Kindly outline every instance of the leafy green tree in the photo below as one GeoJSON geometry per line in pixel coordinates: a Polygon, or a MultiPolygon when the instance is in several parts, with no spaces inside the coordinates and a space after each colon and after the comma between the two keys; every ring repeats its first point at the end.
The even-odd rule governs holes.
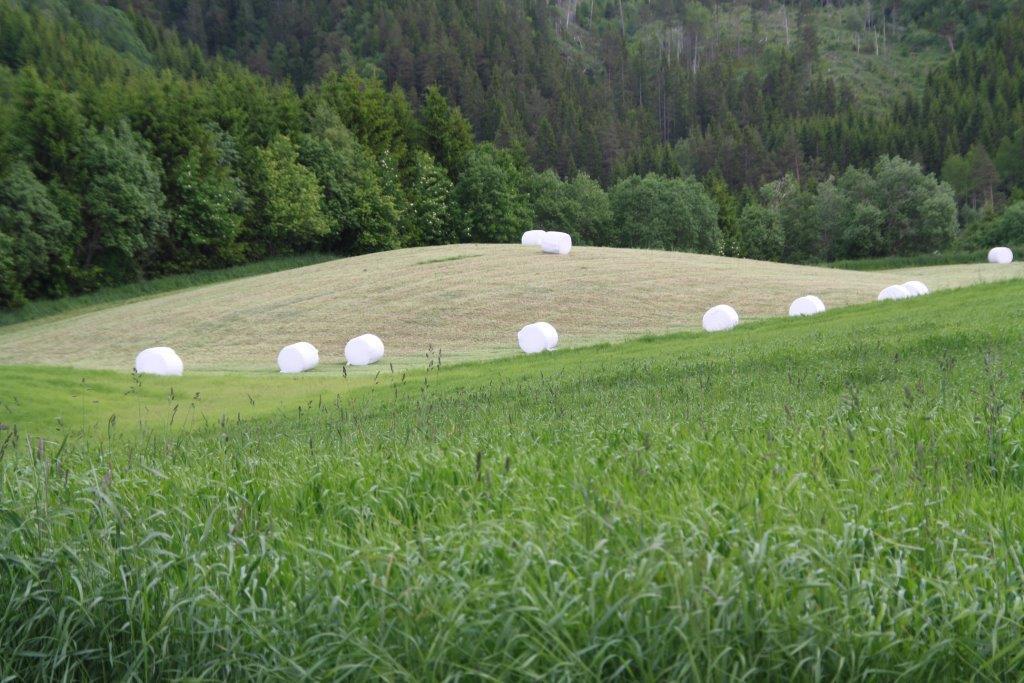
{"type": "Polygon", "coordinates": [[[992,207],[994,203],[994,191],[999,182],[999,174],[995,165],[984,146],[977,143],[969,151],[966,159],[970,169],[971,194],[973,203],[976,208],[981,203],[988,207],[992,207]]]}
{"type": "Polygon", "coordinates": [[[406,196],[408,207],[406,212],[407,232],[403,237],[403,245],[408,246],[449,244],[460,242],[459,223],[456,217],[454,201],[454,186],[443,168],[436,163],[428,153],[418,150],[414,155],[406,196]]]}
{"type": "MultiPolygon", "coordinates": [[[[880,255],[884,249],[883,227],[884,219],[882,212],[861,193],[846,192],[830,180],[819,185],[815,198],[816,216],[823,228],[827,250],[825,254],[829,259],[866,257],[880,255]]],[[[870,184],[870,176],[862,171],[851,169],[843,176],[849,186],[870,184]]]]}
{"type": "Polygon", "coordinates": [[[741,256],[743,252],[740,242],[740,236],[738,223],[740,210],[737,200],[729,190],[728,186],[720,173],[713,172],[704,177],[704,183],[709,195],[718,207],[718,226],[722,236],[723,254],[730,256],[741,256]]]}
{"type": "Polygon", "coordinates": [[[548,169],[540,173],[526,173],[524,187],[534,214],[534,227],[541,229],[562,231],[569,221],[567,195],[563,182],[553,170],[548,169]]]}
{"type": "Polygon", "coordinates": [[[1024,187],[1024,126],[1016,130],[1012,136],[1007,136],[1002,139],[996,153],[995,163],[998,172],[1006,184],[1012,187],[1024,187]]]}
{"type": "Polygon", "coordinates": [[[722,253],[722,238],[717,222],[717,208],[702,186],[694,180],[671,179],[649,173],[642,178],[635,175],[622,180],[611,189],[610,196],[616,232],[613,238],[615,246],[687,250],[708,253],[722,253]]]}
{"type": "Polygon", "coordinates": [[[80,248],[80,262],[86,270],[93,269],[98,280],[117,282],[139,277],[142,271],[141,259],[153,251],[159,237],[164,234],[167,224],[161,187],[161,171],[148,143],[124,123],[115,128],[87,134],[81,150],[76,159],[77,180],[81,198],[81,219],[85,237],[80,248]]]}
{"type": "Polygon", "coordinates": [[[320,85],[307,99],[307,107],[313,109],[326,106],[340,117],[341,122],[367,147],[378,157],[388,152],[402,165],[408,150],[407,136],[411,131],[404,127],[411,125],[411,115],[408,111],[408,104],[401,90],[390,93],[384,89],[382,82],[375,78],[363,78],[352,69],[342,74],[329,74],[320,85]]]}
{"type": "Polygon", "coordinates": [[[344,253],[365,253],[398,247],[400,243],[398,228],[400,216],[393,196],[386,191],[375,168],[376,163],[371,154],[339,121],[333,121],[318,129],[317,134],[303,135],[300,139],[300,153],[302,162],[314,172],[322,190],[324,215],[328,228],[324,242],[328,248],[344,253]]]}
{"type": "Polygon", "coordinates": [[[949,245],[958,228],[956,206],[952,190],[948,185],[937,180],[934,175],[924,173],[918,164],[896,157],[883,156],[876,163],[872,171],[874,186],[873,205],[884,214],[883,235],[887,254],[904,254],[941,249],[949,245]]]}
{"type": "Polygon", "coordinates": [[[551,169],[540,173],[527,174],[526,188],[534,214],[534,228],[570,233],[579,244],[605,245],[610,238],[609,232],[612,220],[611,204],[607,194],[599,184],[584,172],[577,173],[571,181],[562,181],[551,169]]]}
{"type": "Polygon", "coordinates": [[[525,194],[520,189],[521,182],[520,171],[515,165],[509,153],[488,144],[481,144],[471,151],[455,188],[456,201],[462,220],[464,238],[470,241],[489,242],[517,242],[521,234],[532,226],[533,216],[525,194]]]}
{"type": "Polygon", "coordinates": [[[785,236],[777,214],[768,208],[756,203],[749,203],[742,211],[738,220],[739,238],[743,257],[761,260],[779,260],[782,255],[785,243],[785,236]]]}
{"type": "Polygon", "coordinates": [[[972,241],[974,246],[987,248],[992,246],[1009,245],[1017,246],[1024,245],[1024,201],[1017,201],[1007,207],[1001,215],[984,226],[977,237],[972,241]]]}
{"type": "Polygon", "coordinates": [[[245,257],[237,240],[241,232],[248,200],[233,167],[234,153],[232,145],[219,130],[209,130],[204,141],[193,146],[184,158],[174,165],[170,182],[172,207],[168,236],[164,250],[174,269],[191,269],[235,263],[245,257]]]}
{"type": "Polygon", "coordinates": [[[0,178],[0,233],[4,234],[3,261],[4,274],[0,275],[0,296],[8,307],[27,298],[68,295],[73,283],[75,269],[74,248],[79,238],[71,223],[63,218],[52,201],[45,187],[36,178],[26,163],[16,162],[0,178]]]}
{"type": "Polygon", "coordinates": [[[805,262],[814,258],[820,248],[821,233],[819,224],[815,216],[813,194],[803,189],[793,174],[787,174],[783,178],[761,187],[760,194],[774,215],[783,232],[784,238],[782,252],[772,258],[785,260],[791,262],[805,262]]]}
{"type": "Polygon", "coordinates": [[[452,107],[436,86],[427,88],[424,104],[419,113],[421,137],[425,148],[449,174],[453,180],[457,180],[468,159],[474,144],[472,130],[469,123],[457,107],[452,107]]]}
{"type": "Polygon", "coordinates": [[[271,253],[286,253],[318,245],[323,237],[330,233],[330,225],[324,214],[322,191],[314,172],[299,163],[297,149],[286,135],[278,135],[269,146],[258,150],[261,169],[254,192],[256,225],[250,225],[253,247],[271,253]]]}
{"type": "Polygon", "coordinates": [[[32,163],[32,171],[43,183],[58,178],[67,183],[74,166],[74,158],[87,133],[87,125],[78,96],[43,81],[36,71],[30,67],[21,73],[16,98],[19,115],[16,121],[16,132],[18,137],[27,143],[32,163]]]}
{"type": "Polygon", "coordinates": [[[0,228],[0,308],[13,308],[23,305],[25,301],[25,296],[19,280],[14,258],[14,238],[6,234],[0,228]]]}
{"type": "Polygon", "coordinates": [[[970,196],[973,185],[971,175],[970,162],[964,157],[958,154],[951,154],[943,163],[941,174],[943,181],[950,185],[954,191],[957,198],[964,199],[970,196]]]}
{"type": "Polygon", "coordinates": [[[565,232],[577,231],[581,244],[605,245],[609,243],[613,217],[611,201],[608,195],[597,181],[589,176],[585,171],[580,171],[566,185],[571,211],[565,232]]]}

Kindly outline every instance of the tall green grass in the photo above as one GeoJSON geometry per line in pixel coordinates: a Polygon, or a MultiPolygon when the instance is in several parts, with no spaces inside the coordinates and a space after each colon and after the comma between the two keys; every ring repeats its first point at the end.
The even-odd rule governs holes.
{"type": "Polygon", "coordinates": [[[476,679],[807,680],[816,679],[1003,680],[1021,677],[1024,646],[1024,461],[1021,398],[1024,394],[1023,283],[1009,282],[836,311],[808,319],[766,321],[716,335],[681,334],[626,344],[380,377],[373,384],[259,420],[222,419],[191,431],[121,431],[37,440],[9,424],[0,445],[0,672],[21,679],[476,679]]]}
{"type": "Polygon", "coordinates": [[[231,267],[162,277],[119,286],[109,287],[78,296],[31,301],[16,309],[0,310],[0,326],[24,322],[53,315],[109,306],[131,300],[178,290],[256,275],[260,275],[319,263],[338,258],[332,255],[313,253],[300,255],[273,258],[258,262],[231,267]]]}

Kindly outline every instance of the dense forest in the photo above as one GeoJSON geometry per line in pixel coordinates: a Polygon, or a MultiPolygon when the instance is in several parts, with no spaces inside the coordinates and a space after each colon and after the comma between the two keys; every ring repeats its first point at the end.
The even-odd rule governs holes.
{"type": "Polygon", "coordinates": [[[691,250],[799,262],[939,250],[951,246],[1024,241],[1024,1],[963,2],[914,0],[698,2],[694,0],[579,0],[495,2],[472,0],[330,0],[0,0],[0,305],[10,308],[30,298],[59,296],[159,274],[229,265],[281,254],[323,249],[341,254],[459,241],[511,241],[529,227],[568,230],[579,243],[691,250]],[[869,94],[826,53],[840,34],[845,54],[880,60],[933,55],[938,65],[912,87],[869,94]]]}

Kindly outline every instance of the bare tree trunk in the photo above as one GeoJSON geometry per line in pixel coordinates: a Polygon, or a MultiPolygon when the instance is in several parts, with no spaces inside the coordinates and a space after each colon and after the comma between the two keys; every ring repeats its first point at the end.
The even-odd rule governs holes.
{"type": "Polygon", "coordinates": [[[790,46],[790,35],[788,17],[788,12],[785,5],[782,6],[783,12],[783,20],[785,32],[786,47],[789,48],[790,46]]]}

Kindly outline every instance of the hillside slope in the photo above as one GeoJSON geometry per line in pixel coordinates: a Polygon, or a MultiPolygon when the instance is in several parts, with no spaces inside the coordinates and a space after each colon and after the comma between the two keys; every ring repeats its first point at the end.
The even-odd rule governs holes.
{"type": "Polygon", "coordinates": [[[478,359],[517,352],[516,332],[523,324],[544,319],[557,326],[562,348],[699,327],[702,313],[713,304],[731,303],[745,320],[785,315],[792,298],[809,293],[817,294],[831,307],[872,301],[883,286],[919,278],[935,289],[1019,276],[1024,266],[963,265],[865,273],[673,252],[578,247],[567,257],[555,257],[518,245],[464,245],[399,250],[345,259],[163,295],[105,309],[10,326],[0,330],[0,364],[51,364],[129,370],[136,352],[146,346],[167,345],[176,348],[190,370],[275,370],[276,351],[288,343],[306,339],[321,349],[322,371],[339,364],[345,340],[368,331],[378,334],[388,347],[386,360],[400,366],[426,365],[425,355],[432,350],[448,360],[478,359]]]}
{"type": "MultiPolygon", "coordinates": [[[[2,546],[0,669],[15,680],[312,680],[558,679],[664,681],[837,680],[1021,680],[1024,613],[1020,595],[1024,502],[1021,460],[1024,378],[1024,281],[969,287],[909,301],[847,308],[815,319],[762,321],[723,335],[680,334],[624,344],[516,358],[381,377],[381,384],[348,392],[341,378],[224,377],[144,378],[142,384],[181,401],[172,432],[125,433],[134,416],[151,404],[173,413],[167,398],[144,400],[115,386],[97,394],[121,405],[118,421],[99,420],[99,432],[38,439],[16,415],[28,402],[53,411],[45,396],[0,376],[0,395],[21,395],[0,436],[0,542],[2,546]],[[253,420],[210,405],[194,431],[184,425],[192,393],[229,380],[243,402],[250,385],[308,386],[327,379],[342,391],[295,405],[278,398],[278,413],[253,420]]],[[[106,372],[42,368],[54,393],[106,372]]],[[[77,412],[93,411],[91,399],[82,397],[77,412]]]]}

